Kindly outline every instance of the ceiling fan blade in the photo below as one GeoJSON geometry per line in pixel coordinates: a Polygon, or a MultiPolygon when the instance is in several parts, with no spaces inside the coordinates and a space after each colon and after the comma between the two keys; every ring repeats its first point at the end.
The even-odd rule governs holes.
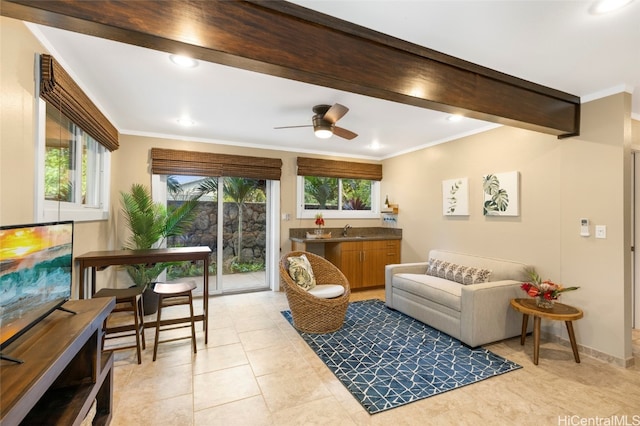
{"type": "Polygon", "coordinates": [[[312,127],[312,125],[298,125],[296,126],[288,126],[274,127],[274,129],[280,129],[297,128],[308,127],[312,127]]]}
{"type": "Polygon", "coordinates": [[[335,123],[346,114],[349,110],[348,108],[340,104],[336,103],[325,113],[323,119],[332,123],[335,123]]]}
{"type": "Polygon", "coordinates": [[[358,136],[357,134],[349,130],[342,128],[338,127],[334,127],[333,131],[334,135],[350,140],[353,139],[358,136]]]}

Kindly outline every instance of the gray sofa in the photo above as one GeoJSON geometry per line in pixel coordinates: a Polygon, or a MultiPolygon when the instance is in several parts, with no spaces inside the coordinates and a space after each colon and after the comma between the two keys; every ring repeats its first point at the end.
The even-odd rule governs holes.
{"type": "Polygon", "coordinates": [[[530,265],[512,261],[465,254],[442,250],[430,250],[428,262],[397,264],[387,265],[385,281],[386,305],[425,323],[473,347],[519,335],[521,331],[522,315],[510,308],[510,299],[527,297],[519,285],[528,279],[525,269],[530,265]],[[488,282],[469,284],[474,279],[488,279],[488,282]],[[477,269],[485,269],[490,271],[488,278],[477,269]],[[426,274],[428,269],[433,273],[440,272],[441,277],[426,274]],[[465,276],[458,271],[472,272],[465,276]]]}

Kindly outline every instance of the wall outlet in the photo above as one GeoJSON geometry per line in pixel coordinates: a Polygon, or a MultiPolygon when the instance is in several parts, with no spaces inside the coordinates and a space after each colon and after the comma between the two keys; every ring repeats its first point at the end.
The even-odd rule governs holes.
{"type": "Polygon", "coordinates": [[[601,239],[605,239],[606,237],[606,225],[596,225],[595,228],[595,238],[601,239]]]}

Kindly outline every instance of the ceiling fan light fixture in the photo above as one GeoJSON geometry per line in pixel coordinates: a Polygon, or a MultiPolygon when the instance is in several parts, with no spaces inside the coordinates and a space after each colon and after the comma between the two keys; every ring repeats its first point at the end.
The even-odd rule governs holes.
{"type": "Polygon", "coordinates": [[[321,139],[326,139],[330,138],[333,134],[333,123],[323,119],[323,118],[316,115],[312,119],[314,131],[315,136],[321,139]]]}
{"type": "Polygon", "coordinates": [[[329,129],[322,128],[318,128],[313,130],[315,131],[314,132],[315,136],[321,139],[326,139],[330,138],[333,134],[333,132],[329,129]]]}

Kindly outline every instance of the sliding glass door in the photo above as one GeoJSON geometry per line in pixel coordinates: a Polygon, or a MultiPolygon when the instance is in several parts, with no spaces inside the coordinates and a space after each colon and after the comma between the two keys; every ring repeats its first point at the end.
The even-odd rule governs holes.
{"type": "MultiPolygon", "coordinates": [[[[263,290],[271,287],[269,273],[271,269],[267,265],[271,250],[267,241],[273,240],[270,236],[274,231],[270,225],[275,204],[269,200],[270,188],[273,182],[257,179],[230,177],[201,177],[173,175],[159,178],[160,186],[165,191],[167,208],[174,208],[187,199],[195,197],[199,200],[193,221],[180,236],[167,239],[167,247],[192,246],[209,246],[212,250],[209,272],[209,284],[210,294],[228,293],[263,290]]],[[[178,280],[190,277],[198,279],[202,265],[181,265],[170,266],[167,272],[167,281],[178,280]]],[[[202,285],[199,283],[197,292],[202,292],[202,285]]],[[[163,195],[158,191],[158,198],[163,195]]]]}
{"type": "Polygon", "coordinates": [[[221,288],[223,293],[264,289],[268,288],[266,273],[267,235],[267,206],[266,181],[254,179],[230,177],[219,178],[223,183],[222,209],[223,213],[221,220],[223,228],[222,235],[222,279],[221,288]]]}

